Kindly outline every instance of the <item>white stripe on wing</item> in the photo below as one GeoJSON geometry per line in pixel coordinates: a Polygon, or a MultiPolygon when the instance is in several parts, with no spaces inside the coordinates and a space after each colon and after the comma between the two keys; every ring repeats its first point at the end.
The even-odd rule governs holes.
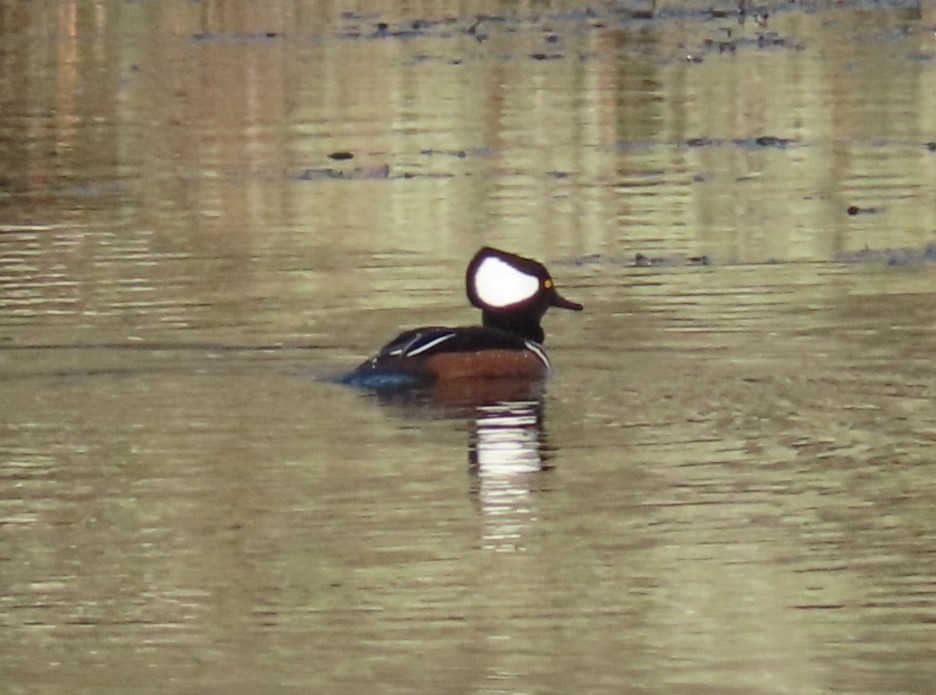
{"type": "Polygon", "coordinates": [[[429,350],[455,336],[455,332],[451,332],[435,338],[424,344],[413,347],[412,346],[420,341],[416,341],[405,347],[403,354],[404,357],[413,357],[429,350]]]}

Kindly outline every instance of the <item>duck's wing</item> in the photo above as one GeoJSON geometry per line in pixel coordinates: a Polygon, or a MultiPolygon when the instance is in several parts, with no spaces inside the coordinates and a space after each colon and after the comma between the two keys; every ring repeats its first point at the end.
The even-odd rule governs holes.
{"type": "Polygon", "coordinates": [[[378,359],[391,357],[404,358],[414,357],[420,355],[427,355],[455,337],[456,333],[455,329],[444,327],[422,327],[403,332],[380,349],[377,355],[378,359]]]}

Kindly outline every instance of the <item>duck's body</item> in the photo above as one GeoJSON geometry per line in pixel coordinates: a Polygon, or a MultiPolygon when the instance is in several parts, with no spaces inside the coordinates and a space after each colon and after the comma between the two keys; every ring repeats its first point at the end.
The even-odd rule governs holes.
{"type": "Polygon", "coordinates": [[[378,354],[358,367],[354,372],[361,376],[371,373],[395,374],[416,379],[500,378],[513,377],[541,378],[550,372],[550,363],[541,345],[508,332],[479,326],[454,328],[440,327],[423,327],[403,332],[380,350],[378,354]]]}
{"type": "Polygon", "coordinates": [[[556,291],[546,268],[535,261],[485,246],[478,252],[469,264],[466,275],[466,288],[470,302],[482,310],[483,325],[468,327],[422,327],[403,332],[383,347],[375,356],[358,366],[345,380],[365,386],[380,386],[429,381],[471,379],[542,379],[551,372],[551,364],[542,346],[544,336],[540,320],[550,306],[581,311],[581,305],[562,298],[556,291]]]}

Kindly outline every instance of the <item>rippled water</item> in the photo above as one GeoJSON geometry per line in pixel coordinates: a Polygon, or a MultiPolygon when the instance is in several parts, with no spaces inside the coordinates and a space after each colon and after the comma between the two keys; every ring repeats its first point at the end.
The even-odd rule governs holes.
{"type": "Polygon", "coordinates": [[[933,482],[936,303],[936,16],[927,2],[783,3],[753,8],[714,4],[473,3],[471,9],[402,2],[371,9],[333,3],[0,3],[0,679],[11,692],[164,691],[779,693],[930,693],[936,672],[936,486],[933,482]],[[552,312],[544,321],[555,374],[543,389],[449,390],[384,399],[331,381],[405,327],[477,321],[463,295],[464,264],[482,243],[500,246],[546,261],[563,294],[586,305],[583,314],[552,312]]]}

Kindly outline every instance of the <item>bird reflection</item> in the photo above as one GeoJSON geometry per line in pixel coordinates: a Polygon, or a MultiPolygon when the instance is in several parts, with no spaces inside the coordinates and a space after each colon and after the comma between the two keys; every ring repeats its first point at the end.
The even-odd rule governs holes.
{"type": "Polygon", "coordinates": [[[502,552],[515,552],[523,549],[523,539],[529,528],[537,520],[532,498],[539,481],[535,474],[549,468],[549,457],[543,427],[543,400],[522,401],[507,401],[479,406],[470,435],[468,453],[469,469],[474,475],[473,492],[477,495],[483,523],[482,544],[484,548],[502,552]]]}
{"type": "Polygon", "coordinates": [[[545,465],[542,437],[542,401],[504,401],[493,404],[478,406],[469,444],[469,463],[471,470],[482,476],[502,477],[535,472],[544,469],[545,465]]]}
{"type": "Polygon", "coordinates": [[[500,380],[446,380],[424,387],[379,392],[378,397],[382,403],[395,409],[406,417],[418,416],[466,421],[469,425],[467,456],[471,483],[470,492],[477,501],[482,521],[482,547],[501,552],[515,552],[523,549],[525,535],[536,520],[535,493],[542,488],[542,472],[550,469],[551,450],[548,444],[544,423],[543,382],[504,379],[500,380]]]}

